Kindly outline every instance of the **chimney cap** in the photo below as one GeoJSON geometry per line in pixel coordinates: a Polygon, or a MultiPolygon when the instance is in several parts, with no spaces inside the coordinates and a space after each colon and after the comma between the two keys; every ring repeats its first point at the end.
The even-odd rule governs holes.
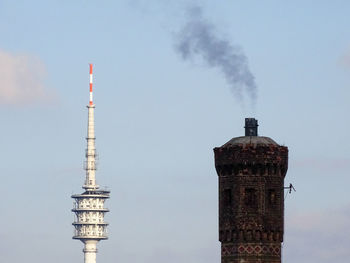
{"type": "Polygon", "coordinates": [[[245,127],[244,125],[245,131],[245,136],[258,136],[258,120],[257,120],[254,118],[245,118],[245,127]]]}

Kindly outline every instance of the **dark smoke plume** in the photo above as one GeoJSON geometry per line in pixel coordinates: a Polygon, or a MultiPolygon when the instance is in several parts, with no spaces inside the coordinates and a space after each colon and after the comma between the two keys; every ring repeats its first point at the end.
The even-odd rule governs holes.
{"type": "Polygon", "coordinates": [[[219,36],[214,25],[203,18],[201,7],[192,7],[188,12],[188,20],[179,33],[176,48],[184,60],[188,60],[195,56],[199,56],[203,58],[206,63],[211,67],[218,68],[224,75],[226,80],[229,84],[234,94],[238,99],[242,99],[242,93],[246,92],[254,103],[256,96],[256,86],[255,79],[248,66],[247,58],[240,48],[232,44],[227,40],[219,36]]]}

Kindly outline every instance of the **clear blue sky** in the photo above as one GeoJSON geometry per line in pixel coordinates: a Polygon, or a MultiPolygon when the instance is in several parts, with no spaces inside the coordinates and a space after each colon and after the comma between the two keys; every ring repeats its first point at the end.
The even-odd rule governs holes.
{"type": "Polygon", "coordinates": [[[100,185],[107,185],[113,191],[107,206],[112,210],[108,215],[110,239],[99,243],[98,262],[169,262],[199,263],[221,262],[217,230],[217,182],[212,149],[234,137],[243,135],[244,117],[257,117],[261,134],[289,147],[290,160],[286,183],[292,182],[298,191],[286,199],[284,262],[314,263],[347,262],[350,255],[350,223],[349,178],[350,158],[349,141],[346,137],[349,130],[350,69],[349,1],[293,1],[289,3],[278,1],[167,1],[148,0],[100,1],[21,1],[14,1],[0,1],[0,83],[2,186],[2,208],[0,220],[0,254],[4,263],[83,262],[82,244],[71,239],[73,232],[70,194],[80,192],[85,175],[83,169],[87,114],[89,70],[88,63],[94,63],[97,149],[100,155],[97,179],[100,185]],[[248,101],[238,102],[220,71],[206,66],[201,60],[183,61],[174,48],[177,34],[185,22],[185,11],[189,5],[200,3],[203,9],[203,16],[216,26],[218,33],[243,49],[258,86],[257,105],[252,109],[248,101]]]}

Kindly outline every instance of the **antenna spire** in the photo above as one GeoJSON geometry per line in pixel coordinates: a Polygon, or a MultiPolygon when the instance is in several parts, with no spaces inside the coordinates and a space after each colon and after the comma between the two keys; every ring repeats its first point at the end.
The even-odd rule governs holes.
{"type": "Polygon", "coordinates": [[[96,169],[96,157],[95,140],[94,117],[94,112],[95,106],[93,103],[93,65],[89,63],[90,69],[90,99],[88,107],[87,105],[88,111],[88,116],[87,141],[86,158],[85,165],[86,175],[86,179],[85,183],[83,187],[85,189],[97,189],[100,187],[96,183],[95,175],[96,169]]]}

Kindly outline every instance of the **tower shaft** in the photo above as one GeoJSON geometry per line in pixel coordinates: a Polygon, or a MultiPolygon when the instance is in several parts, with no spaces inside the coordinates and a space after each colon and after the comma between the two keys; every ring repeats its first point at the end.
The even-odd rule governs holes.
{"type": "Polygon", "coordinates": [[[96,263],[97,244],[97,241],[95,240],[86,240],[84,246],[83,253],[84,251],[84,263],[96,263]]]}

